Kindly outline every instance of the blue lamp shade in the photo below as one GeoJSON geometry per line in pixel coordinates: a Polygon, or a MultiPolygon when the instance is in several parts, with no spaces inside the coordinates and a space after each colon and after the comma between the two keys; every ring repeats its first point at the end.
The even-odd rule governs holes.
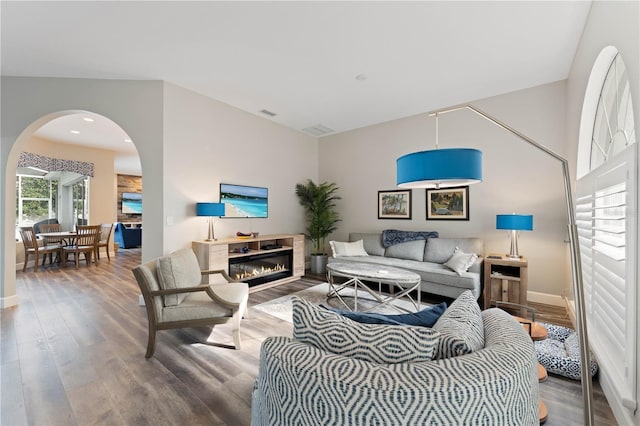
{"type": "Polygon", "coordinates": [[[216,216],[225,216],[225,203],[196,203],[196,216],[207,216],[211,217],[216,216]]]}
{"type": "Polygon", "coordinates": [[[460,148],[439,149],[417,152],[405,155],[397,159],[397,186],[404,188],[425,188],[462,186],[482,182],[482,152],[476,149],[460,148]]]}
{"type": "Polygon", "coordinates": [[[533,230],[533,215],[528,215],[506,214],[504,215],[496,215],[496,229],[511,230],[517,230],[519,231],[524,230],[529,231],[533,230]]]}

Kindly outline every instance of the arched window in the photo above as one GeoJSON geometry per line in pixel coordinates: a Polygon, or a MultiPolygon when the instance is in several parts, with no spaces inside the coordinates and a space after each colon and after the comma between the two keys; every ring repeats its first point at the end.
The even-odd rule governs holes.
{"type": "Polygon", "coordinates": [[[632,412],[636,409],[636,369],[637,361],[636,338],[636,279],[635,265],[637,240],[636,223],[638,154],[630,83],[624,63],[616,48],[609,46],[602,51],[596,60],[589,79],[582,112],[577,166],[576,211],[585,295],[585,309],[591,346],[602,367],[603,377],[615,394],[615,398],[632,412]]]}

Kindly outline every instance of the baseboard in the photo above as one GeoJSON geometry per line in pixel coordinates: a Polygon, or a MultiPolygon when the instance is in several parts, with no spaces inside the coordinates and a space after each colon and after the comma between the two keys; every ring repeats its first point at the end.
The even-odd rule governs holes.
{"type": "Polygon", "coordinates": [[[527,301],[532,302],[538,303],[555,306],[559,306],[564,307],[565,305],[562,296],[558,295],[528,291],[527,294],[527,301]]]}
{"type": "Polygon", "coordinates": [[[3,309],[18,305],[18,296],[16,295],[11,295],[13,296],[4,297],[0,298],[0,309],[3,309]]]}

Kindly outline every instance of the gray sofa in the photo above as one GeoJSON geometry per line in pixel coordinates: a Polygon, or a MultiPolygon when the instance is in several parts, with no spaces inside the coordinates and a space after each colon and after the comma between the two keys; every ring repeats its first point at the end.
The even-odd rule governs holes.
{"type": "Polygon", "coordinates": [[[483,240],[476,238],[431,238],[400,243],[385,248],[382,243],[382,233],[350,233],[348,238],[351,242],[363,240],[363,245],[368,256],[331,257],[328,262],[362,262],[401,268],[418,274],[422,277],[421,291],[455,299],[466,290],[470,290],[476,299],[480,298],[482,287],[481,279],[484,250],[483,240]],[[453,253],[456,247],[466,253],[476,253],[478,258],[468,271],[459,275],[444,265],[453,253]]]}

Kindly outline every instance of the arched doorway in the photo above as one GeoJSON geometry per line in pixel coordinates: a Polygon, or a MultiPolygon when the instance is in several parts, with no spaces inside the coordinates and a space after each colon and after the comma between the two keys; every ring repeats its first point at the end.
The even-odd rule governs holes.
{"type": "MultiPolygon", "coordinates": [[[[118,219],[118,211],[116,177],[118,170],[128,174],[137,174],[141,183],[141,170],[140,159],[135,144],[124,130],[110,118],[87,111],[67,110],[46,115],[36,120],[24,129],[16,140],[9,154],[5,174],[8,188],[11,182],[20,180],[17,176],[29,171],[27,179],[56,179],[60,182],[55,201],[41,200],[43,204],[49,202],[49,211],[58,217],[65,228],[72,229],[82,218],[92,224],[113,223],[118,219]],[[61,182],[70,175],[90,182],[82,191],[86,199],[85,213],[79,217],[77,207],[80,203],[75,195],[66,198],[69,208],[64,209],[60,200],[65,200],[62,192],[72,189],[61,182]],[[91,173],[83,172],[91,178],[65,169],[72,168],[73,163],[91,164],[91,173]],[[30,167],[25,158],[31,156],[52,160],[39,167],[30,167]],[[52,167],[56,170],[44,170],[52,167]],[[50,204],[56,204],[53,210],[50,204]]],[[[24,201],[19,191],[7,191],[5,197],[6,214],[5,231],[14,237],[17,225],[31,225],[34,219],[24,207],[24,201]]],[[[5,279],[9,273],[15,286],[16,266],[23,254],[19,242],[9,243],[10,238],[8,234],[5,239],[5,279]]],[[[3,307],[18,304],[17,297],[3,298],[3,307]]],[[[3,283],[3,296],[6,292],[7,278],[3,283]]],[[[137,220],[142,221],[141,215],[137,220]]]]}

